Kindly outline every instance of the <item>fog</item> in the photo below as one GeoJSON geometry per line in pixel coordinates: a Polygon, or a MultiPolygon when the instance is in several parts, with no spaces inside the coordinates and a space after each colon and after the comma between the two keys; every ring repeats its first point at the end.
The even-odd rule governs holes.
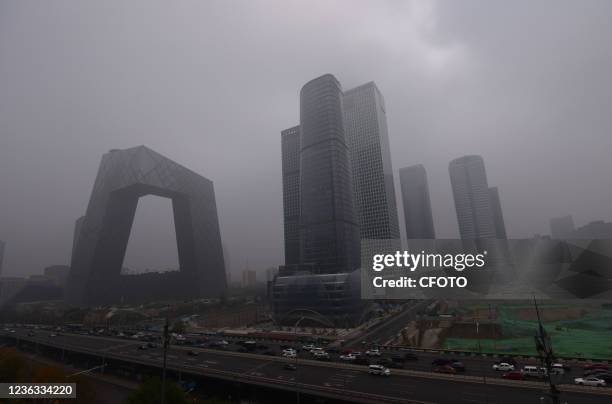
{"type": "MultiPolygon", "coordinates": [[[[262,268],[283,263],[283,248],[280,131],[299,122],[299,90],[305,82],[324,73],[333,73],[346,89],[373,80],[385,96],[395,176],[400,167],[422,163],[428,172],[437,237],[457,237],[458,231],[448,175],[448,161],[465,154],[480,154],[484,157],[490,186],[498,185],[509,238],[530,237],[535,233],[548,233],[549,218],[571,213],[577,226],[598,219],[612,220],[612,102],[610,73],[612,69],[612,3],[608,1],[301,1],[98,1],[94,2],[5,0],[0,3],[0,238],[7,242],[3,275],[24,275],[41,272],[44,265],[69,263],[74,220],[84,214],[101,156],[110,149],[145,145],[214,181],[222,237],[235,274],[246,267],[262,268]]],[[[161,269],[176,262],[176,246],[169,202],[151,197],[141,200],[125,264],[129,267],[161,269]]]]}

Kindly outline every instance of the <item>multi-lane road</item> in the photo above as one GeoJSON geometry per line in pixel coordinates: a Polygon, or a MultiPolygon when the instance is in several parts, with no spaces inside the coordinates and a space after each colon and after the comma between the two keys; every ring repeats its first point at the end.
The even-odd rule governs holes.
{"type": "MultiPolygon", "coordinates": [[[[506,403],[541,403],[547,389],[543,382],[510,381],[502,379],[490,369],[491,361],[480,358],[463,358],[469,371],[464,375],[440,375],[431,373],[431,357],[441,357],[435,354],[421,354],[418,361],[408,362],[403,370],[393,369],[391,377],[368,375],[367,367],[333,362],[312,361],[308,353],[303,353],[296,359],[289,360],[275,356],[186,347],[172,346],[168,353],[168,367],[185,373],[281,389],[335,398],[358,402],[471,403],[501,404],[506,403]],[[284,369],[287,362],[297,363],[297,370],[284,369]],[[189,351],[197,351],[197,355],[190,354],[189,351]]],[[[67,351],[88,354],[108,361],[117,360],[154,367],[161,367],[163,351],[159,348],[138,349],[144,343],[133,340],[62,333],[54,338],[51,331],[36,330],[34,335],[28,335],[32,331],[25,329],[16,329],[12,331],[0,331],[4,340],[32,346],[46,346],[67,351]]],[[[612,403],[612,389],[562,385],[562,402],[570,404],[612,403]]]]}

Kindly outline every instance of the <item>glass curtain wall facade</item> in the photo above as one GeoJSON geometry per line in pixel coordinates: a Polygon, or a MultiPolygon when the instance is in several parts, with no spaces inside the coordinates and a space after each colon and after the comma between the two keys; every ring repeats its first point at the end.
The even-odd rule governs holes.
{"type": "Polygon", "coordinates": [[[406,234],[407,239],[435,239],[435,234],[432,211],[427,177],[425,169],[421,164],[408,167],[404,167],[399,170],[400,183],[405,222],[406,234]]]}
{"type": "Polygon", "coordinates": [[[297,126],[281,131],[282,165],[283,195],[284,223],[285,259],[285,265],[292,265],[299,264],[300,260],[300,232],[299,228],[300,208],[300,133],[299,126],[297,126]]]}
{"type": "Polygon", "coordinates": [[[475,155],[468,155],[456,159],[450,162],[449,171],[461,239],[472,239],[495,238],[496,233],[484,162],[481,156],[475,155]]]}
{"type": "Polygon", "coordinates": [[[304,85],[300,93],[300,128],[301,134],[300,157],[300,262],[306,264],[315,264],[319,273],[350,272],[360,266],[359,229],[353,205],[353,194],[349,151],[346,143],[343,119],[342,94],[340,83],[333,75],[327,74],[311,81],[304,85]]]}
{"type": "Polygon", "coordinates": [[[399,230],[396,201],[391,160],[384,98],[374,82],[370,82],[344,92],[343,103],[345,134],[350,155],[353,184],[355,211],[359,220],[360,233],[361,239],[392,239],[399,238],[399,230]]]}

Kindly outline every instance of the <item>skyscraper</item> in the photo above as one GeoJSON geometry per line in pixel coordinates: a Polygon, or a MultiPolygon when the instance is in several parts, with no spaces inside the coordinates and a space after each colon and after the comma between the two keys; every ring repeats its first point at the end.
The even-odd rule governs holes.
{"type": "Polygon", "coordinates": [[[489,188],[489,193],[491,206],[495,228],[496,238],[501,239],[506,239],[507,237],[504,220],[498,188],[496,187],[489,188]]]}
{"type": "Polygon", "coordinates": [[[407,239],[435,239],[435,233],[427,177],[425,169],[421,164],[402,168],[399,171],[401,193],[405,219],[406,235],[407,239]]]}
{"type": "Polygon", "coordinates": [[[121,150],[113,149],[103,156],[80,230],[72,259],[65,297],[69,304],[84,306],[115,303],[120,301],[131,302],[180,298],[217,297],[223,294],[226,287],[225,269],[213,182],[144,146],[121,150]],[[154,276],[122,276],[122,266],[139,198],[146,195],[155,195],[172,199],[180,271],[172,271],[154,276]]]}
{"type": "Polygon", "coordinates": [[[345,132],[345,136],[350,156],[354,197],[354,209],[358,219],[361,239],[394,239],[399,238],[399,231],[396,201],[391,160],[384,98],[374,82],[370,82],[344,92],[343,105],[345,132]]]}
{"type": "Polygon", "coordinates": [[[300,264],[300,232],[299,228],[300,208],[300,133],[299,126],[298,126],[281,131],[282,165],[283,195],[284,223],[285,257],[285,265],[300,264]]]}
{"type": "Polygon", "coordinates": [[[340,83],[332,74],[326,74],[305,84],[300,93],[300,130],[301,134],[300,157],[300,263],[316,264],[320,273],[334,273],[351,271],[359,267],[360,255],[359,229],[354,211],[351,171],[349,153],[345,138],[342,104],[342,93],[340,83]]]}
{"type": "Polygon", "coordinates": [[[459,228],[460,235],[462,239],[496,238],[496,233],[484,162],[481,156],[469,155],[452,160],[449,165],[449,171],[459,228]]]}
{"type": "Polygon", "coordinates": [[[566,215],[566,216],[554,218],[550,220],[551,235],[553,239],[562,239],[570,237],[575,230],[575,227],[573,219],[571,215],[566,215]]]}
{"type": "Polygon", "coordinates": [[[6,243],[4,241],[0,240],[0,276],[2,275],[3,263],[5,248],[6,243]]]}

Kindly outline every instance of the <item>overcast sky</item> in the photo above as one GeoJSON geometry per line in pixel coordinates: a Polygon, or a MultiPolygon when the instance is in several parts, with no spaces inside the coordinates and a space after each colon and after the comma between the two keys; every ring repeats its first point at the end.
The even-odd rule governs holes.
{"type": "MultiPolygon", "coordinates": [[[[69,263],[74,220],[85,212],[100,158],[109,149],[145,145],[214,181],[222,235],[234,273],[246,267],[262,268],[283,263],[280,131],[299,123],[298,94],[303,83],[324,73],[333,73],[346,89],[373,80],[385,95],[395,176],[401,166],[424,163],[429,176],[436,229],[439,237],[457,237],[458,231],[448,175],[448,161],[465,154],[480,154],[484,157],[490,185],[498,185],[509,236],[517,238],[548,232],[549,218],[572,213],[577,226],[596,219],[612,220],[612,30],[610,1],[309,1],[43,1],[4,0],[0,2],[0,238],[7,241],[4,275],[40,273],[45,265],[69,263]]],[[[141,199],[125,264],[139,270],[176,266],[176,246],[169,200],[151,197],[141,199]]]]}

